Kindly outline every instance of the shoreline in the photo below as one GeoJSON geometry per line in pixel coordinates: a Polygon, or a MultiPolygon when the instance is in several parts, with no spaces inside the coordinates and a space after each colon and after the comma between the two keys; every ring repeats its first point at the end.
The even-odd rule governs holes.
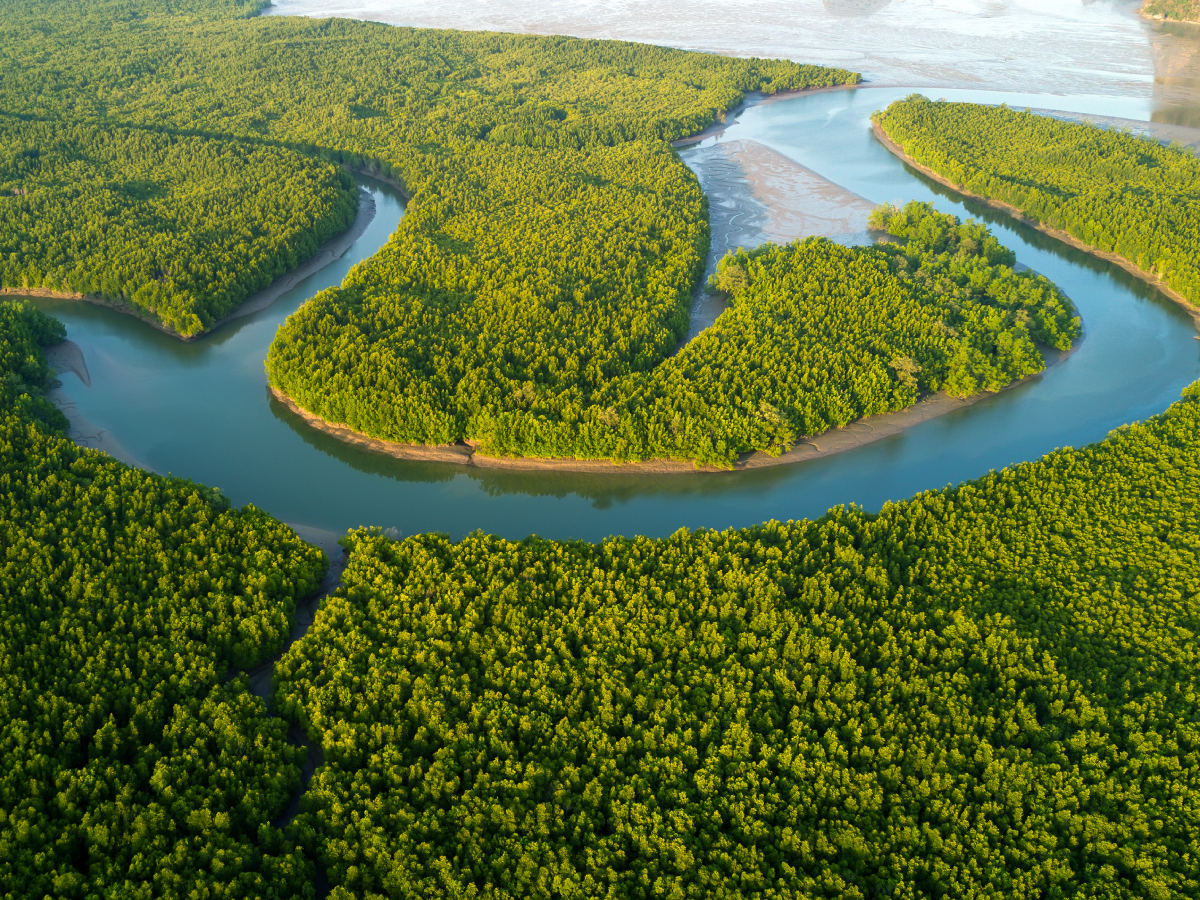
{"type": "Polygon", "coordinates": [[[1163,14],[1149,14],[1144,11],[1145,1],[1136,10],[1136,15],[1140,18],[1149,22],[1178,24],[1196,26],[1200,26],[1200,19],[1177,19],[1171,18],[1163,14]]]}
{"type": "MultiPolygon", "coordinates": [[[[789,465],[833,455],[900,433],[919,424],[972,405],[1041,376],[1073,353],[1082,344],[1082,337],[1068,351],[1043,351],[1045,366],[1041,371],[1012,382],[996,392],[981,392],[966,398],[956,398],[942,392],[926,396],[905,409],[860,418],[846,425],[798,441],[791,449],[775,457],[759,450],[741,454],[731,469],[695,465],[693,461],[664,458],[626,462],[572,458],[492,457],[477,453],[469,440],[449,445],[432,445],[392,442],[363,434],[342,423],[333,423],[300,407],[289,395],[268,384],[268,394],[313,429],[360,449],[406,461],[441,462],[466,467],[520,471],[547,471],[588,473],[673,474],[695,473],[718,474],[789,465]]],[[[781,101],[806,94],[860,88],[862,83],[783,92],[772,95],[748,95],[737,108],[726,113],[726,121],[719,122],[690,137],[670,143],[675,149],[685,149],[727,129],[731,118],[753,105],[781,101]]],[[[406,195],[403,186],[370,170],[346,166],[352,172],[384,181],[406,195]]],[[[1196,326],[1200,330],[1200,310],[1196,326]]]]}
{"type": "Polygon", "coordinates": [[[940,184],[960,194],[1006,214],[1020,222],[1092,256],[1115,264],[1156,289],[1190,315],[1197,330],[1200,331],[1200,308],[1170,287],[1158,277],[1142,269],[1131,261],[1114,253],[1103,251],[1084,243],[1068,232],[1044,224],[1030,218],[1019,209],[1009,204],[972,193],[931,169],[917,162],[907,154],[904,148],[891,139],[877,122],[872,122],[873,132],[882,145],[905,163],[940,184]]]}
{"type": "MultiPolygon", "coordinates": [[[[106,308],[139,320],[162,333],[186,343],[194,342],[212,333],[228,322],[250,315],[268,307],[298,282],[335,261],[362,235],[375,216],[375,204],[369,193],[359,188],[359,206],[354,219],[348,228],[319,246],[313,256],[276,278],[266,287],[244,298],[234,310],[217,320],[208,328],[192,336],[184,336],[141,310],[121,300],[101,295],[40,288],[24,288],[0,287],[0,296],[26,297],[78,301],[106,308]]],[[[369,171],[346,166],[347,171],[377,179],[395,187],[403,193],[403,189],[391,179],[384,178],[369,171]]]]}
{"type": "Polygon", "coordinates": [[[343,424],[332,423],[304,409],[285,393],[268,384],[268,392],[272,397],[312,428],[350,445],[405,461],[444,462],[468,468],[586,473],[675,474],[727,474],[794,464],[838,454],[900,433],[919,424],[976,404],[1040,377],[1072,355],[1082,343],[1082,337],[1067,351],[1042,349],[1045,364],[1042,370],[1012,382],[995,392],[984,391],[965,398],[956,398],[942,391],[924,397],[911,406],[903,409],[864,417],[814,436],[802,438],[789,450],[775,457],[759,450],[742,454],[731,468],[695,465],[693,461],[664,458],[625,462],[600,459],[517,457],[494,457],[478,454],[469,442],[446,445],[430,445],[393,442],[367,436],[343,424]]]}
{"type": "Polygon", "coordinates": [[[717,113],[723,117],[695,134],[668,142],[671,146],[678,149],[686,148],[721,133],[732,124],[737,117],[748,108],[766,103],[783,101],[801,96],[827,92],[855,89],[867,86],[861,79],[858,83],[796,89],[769,94],[758,91],[749,92],[736,107],[717,113]]]}
{"type": "Polygon", "coordinates": [[[278,278],[265,288],[249,296],[231,312],[215,322],[209,329],[193,338],[182,338],[188,342],[198,339],[213,332],[228,322],[251,315],[269,307],[284,293],[293,288],[298,282],[331,264],[341,257],[365,231],[375,217],[376,205],[370,193],[360,188],[359,205],[354,219],[349,228],[320,246],[312,257],[278,278]]]}

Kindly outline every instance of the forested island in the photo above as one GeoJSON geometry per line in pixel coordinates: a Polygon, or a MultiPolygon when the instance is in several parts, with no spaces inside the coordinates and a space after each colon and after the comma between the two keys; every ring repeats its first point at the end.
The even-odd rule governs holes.
{"type": "Polygon", "coordinates": [[[998,204],[1059,236],[1117,260],[1190,307],[1200,306],[1200,259],[1195,250],[1200,237],[1200,158],[1185,148],[1161,146],[1156,140],[1002,107],[931,101],[922,95],[911,95],[875,115],[876,128],[909,158],[960,190],[998,204]]]}
{"type": "Polygon", "coordinates": [[[1071,301],[1041,276],[1013,270],[1014,257],[982,226],[937,213],[928,205],[911,204],[902,211],[883,207],[872,220],[897,240],[874,247],[845,248],[821,238],[734,254],[722,260],[712,286],[728,294],[732,305],[711,328],[670,356],[686,324],[686,301],[654,308],[631,284],[616,298],[523,315],[465,302],[449,316],[439,304],[395,306],[392,274],[378,265],[359,269],[338,290],[318,295],[287,321],[272,345],[267,364],[272,385],[330,422],[347,423],[358,432],[396,442],[447,444],[468,436],[490,455],[629,460],[664,458],[728,467],[743,453],[758,449],[777,456],[805,435],[815,435],[860,418],[912,406],[920,396],[944,389],[957,397],[997,390],[1044,367],[1035,341],[1066,351],[1081,330],[1071,301]],[[657,346],[635,345],[632,337],[653,334],[658,319],[657,346]],[[577,327],[583,315],[593,323],[591,332],[577,327]]]}
{"type": "MultiPolygon", "coordinates": [[[[269,704],[249,692],[245,672],[284,651],[299,603],[316,595],[330,560],[264,511],[232,507],[216,489],[135,469],[67,440],[44,350],[66,336],[60,322],[8,296],[0,309],[0,896],[310,899],[326,881],[335,900],[424,897],[1192,898],[1199,893],[1200,383],[1164,413],[1104,439],[869,513],[839,506],[817,520],[594,543],[418,535],[398,543],[369,527],[349,533],[343,583],[277,665],[269,704]],[[283,811],[300,790],[303,753],[287,735],[294,726],[321,747],[321,763],[293,821],[283,811]]],[[[262,3],[0,0],[3,270],[22,287],[117,296],[181,334],[202,330],[352,212],[353,191],[337,165],[371,169],[402,185],[412,199],[400,231],[381,253],[299,311],[270,353],[271,379],[312,377],[352,417],[446,441],[485,424],[496,452],[587,452],[617,460],[659,453],[724,464],[744,446],[778,452],[799,434],[911,402],[923,392],[994,390],[1041,368],[1039,345],[1067,349],[1082,327],[1069,299],[1045,278],[1024,270],[987,229],[915,203],[876,211],[881,246],[848,248],[817,239],[729,255],[712,281],[732,302],[716,327],[676,352],[708,239],[704,196],[667,141],[706,127],[746,93],[856,83],[853,72],[596,41],[403,29],[357,22],[254,18],[262,3]],[[397,394],[380,418],[373,390],[397,394]]],[[[1107,183],[1124,205],[1095,206],[1118,243],[1135,223],[1169,282],[1189,290],[1188,259],[1130,197],[1143,196],[1185,225],[1191,170],[1156,144],[1118,164],[1125,136],[1030,166],[1049,191],[1107,183]]],[[[1033,126],[1006,110],[1005,135],[1033,126]]]]}

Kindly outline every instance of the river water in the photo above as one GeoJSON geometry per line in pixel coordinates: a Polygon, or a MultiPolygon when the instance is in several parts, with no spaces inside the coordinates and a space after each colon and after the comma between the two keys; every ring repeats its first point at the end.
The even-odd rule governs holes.
{"type": "MultiPolygon", "coordinates": [[[[476,528],[516,539],[534,533],[549,537],[595,539],[611,534],[666,535],[681,527],[727,527],[819,515],[832,505],[855,502],[868,509],[1041,455],[1057,447],[1095,442],[1116,426],[1161,412],[1200,374],[1200,346],[1188,315],[1129,274],[959,199],[908,169],[870,135],[868,115],[908,89],[862,89],[805,95],[748,109],[720,140],[755,141],[876,203],[928,199],[942,210],[985,220],[1021,262],[1049,276],[1074,299],[1085,321],[1086,337],[1077,352],[1033,381],[902,433],[835,456],[784,467],[729,474],[636,475],[493,471],[397,460],[350,447],[309,428],[269,396],[262,362],[278,325],[310,295],[341,280],[353,264],[375,253],[395,228],[403,212],[401,199],[384,184],[359,180],[376,197],[377,217],[341,260],[307,279],[273,305],[191,344],[180,343],[127,316],[77,302],[44,301],[40,304],[65,322],[69,338],[81,346],[92,384],[64,372],[62,389],[87,420],[108,430],[130,455],[149,467],[220,487],[235,504],[253,503],[289,523],[336,533],[366,523],[409,533],[440,530],[456,538],[476,528]]],[[[935,96],[1138,117],[1140,100],[941,90],[935,96]]]]}
{"type": "Polygon", "coordinates": [[[272,15],[344,16],[409,26],[538,33],[630,40],[731,55],[776,57],[853,69],[873,84],[964,88],[1137,98],[1145,101],[1148,119],[1200,126],[1200,27],[1149,22],[1135,15],[1141,0],[736,0],[557,0],[320,0],[275,0],[272,15]]]}

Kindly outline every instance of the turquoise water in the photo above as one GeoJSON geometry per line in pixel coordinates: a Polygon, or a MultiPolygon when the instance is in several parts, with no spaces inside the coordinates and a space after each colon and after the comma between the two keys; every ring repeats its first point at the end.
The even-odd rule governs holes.
{"type": "MultiPolygon", "coordinates": [[[[363,179],[377,202],[377,218],[341,260],[313,276],[265,310],[191,344],[180,343],[131,318],[85,304],[45,301],[41,306],[61,318],[84,353],[93,383],[87,388],[72,374],[63,374],[64,389],[88,420],[109,430],[131,455],[150,467],[220,487],[237,504],[252,503],[291,523],[338,532],[365,523],[412,533],[437,530],[458,537],[477,528],[516,539],[534,533],[549,537],[595,539],[611,534],[666,535],[681,527],[727,527],[819,515],[832,505],[854,502],[871,509],[926,489],[943,487],[1066,446],[1095,442],[1116,426],[1161,412],[1200,374],[1200,345],[1188,315],[1130,275],[957,197],[905,167],[870,136],[868,116],[908,89],[863,89],[812,95],[748,109],[727,136],[760,142],[875,202],[929,200],[945,211],[986,221],[1022,262],[1053,279],[1074,299],[1085,321],[1086,339],[1075,354],[1037,379],[909,431],[842,454],[791,466],[742,473],[664,475],[513,473],[400,461],[347,446],[309,428],[269,396],[262,362],[278,325],[310,295],[341,280],[353,264],[375,253],[395,228],[403,212],[401,199],[386,186],[363,179]]],[[[936,90],[931,96],[1128,116],[1122,103],[1090,98],[936,90]]]]}

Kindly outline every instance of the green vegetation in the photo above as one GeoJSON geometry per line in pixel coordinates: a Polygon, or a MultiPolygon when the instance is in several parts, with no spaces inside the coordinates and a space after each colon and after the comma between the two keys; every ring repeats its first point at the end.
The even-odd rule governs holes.
{"type": "Polygon", "coordinates": [[[953,489],[923,494],[873,515],[838,508],[820,520],[593,544],[471,536],[457,545],[433,534],[394,543],[370,531],[355,531],[343,587],[277,667],[278,701],[326,750],[297,821],[299,839],[319,855],[335,887],[331,897],[954,897],[1189,898],[1200,894],[1200,682],[1200,384],[1164,414],[1081,450],[1066,449],[953,489]]]}
{"type": "Polygon", "coordinates": [[[1118,132],[999,107],[932,101],[914,94],[875,114],[875,121],[910,157],[972,193],[1009,204],[1040,223],[1062,230],[1100,251],[1117,254],[1156,276],[1192,303],[1200,304],[1200,259],[1195,250],[1200,237],[1200,209],[1194,199],[1200,192],[1200,159],[1190,152],[1118,132]]]}
{"type": "MultiPolygon", "coordinates": [[[[321,417],[387,440],[434,444],[469,437],[490,455],[632,459],[666,457],[727,466],[746,451],[782,452],[797,440],[869,415],[911,406],[923,392],[945,389],[959,396],[996,389],[1044,367],[1034,340],[1066,350],[1081,330],[1070,301],[1040,275],[1013,272],[1013,256],[981,226],[936,213],[929,205],[911,204],[902,212],[887,208],[876,213],[875,226],[890,229],[904,244],[848,249],[819,238],[727,257],[712,284],[730,294],[732,306],[706,333],[668,357],[684,328],[686,294],[652,293],[648,285],[627,284],[618,295],[548,307],[543,294],[530,294],[519,317],[506,305],[462,298],[449,303],[394,294],[389,286],[401,280],[380,263],[354,272],[341,289],[314,297],[282,327],[267,360],[272,383],[321,417]]],[[[612,242],[634,230],[615,227],[602,233],[612,242]]],[[[652,286],[666,280],[660,264],[647,279],[652,286]]],[[[678,182],[684,197],[691,181],[678,182]]]]}
{"type": "Polygon", "coordinates": [[[1200,22],[1200,0],[1145,0],[1141,8],[1142,15],[1180,21],[1195,22],[1200,22]]]}
{"type": "Polygon", "coordinates": [[[55,432],[63,417],[37,395],[50,376],[40,347],[63,338],[63,326],[25,303],[0,302],[0,660],[0,897],[286,898],[311,896],[311,865],[271,822],[298,786],[302,751],[285,742],[285,728],[231,671],[251,666],[281,650],[296,601],[315,592],[326,566],[323,552],[300,541],[291,530],[251,507],[235,510],[216,491],[132,469],[99,452],[81,449],[55,432]]]}
{"type": "Polygon", "coordinates": [[[185,336],[196,336],[235,308],[248,296],[312,256],[321,243],[350,227],[357,209],[357,192],[349,175],[331,165],[279,148],[141,130],[20,120],[0,115],[0,286],[57,290],[97,296],[127,305],[185,336]]]}
{"type": "Polygon", "coordinates": [[[379,437],[438,443],[466,436],[480,441],[487,452],[632,458],[673,453],[726,464],[746,447],[706,433],[685,440],[652,431],[675,422],[606,424],[643,415],[641,400],[627,413],[623,379],[636,391],[685,335],[690,296],[700,276],[708,239],[705,200],[694,177],[666,142],[699,131],[753,90],[775,91],[858,82],[856,73],[777,61],[734,59],[634,44],[533,36],[423,31],[358,22],[232,17],[230,8],[191,3],[169,14],[157,7],[114,4],[19,3],[8,1],[0,27],[0,109],[54,120],[146,126],[172,133],[194,131],[279,144],[392,177],[413,197],[395,239],[341,288],[328,293],[289,324],[270,362],[271,381],[313,412],[352,423],[379,437]]]}
{"type": "MultiPolygon", "coordinates": [[[[840,508],[818,521],[590,544],[424,536],[397,543],[358,531],[343,588],[279,665],[278,708],[322,743],[326,758],[293,830],[271,826],[298,781],[299,753],[236,673],[281,649],[296,601],[317,588],[324,556],[256,509],[233,510],[214,490],[133,470],[61,437],[62,417],[38,395],[50,376],[42,351],[63,329],[27,304],[0,304],[0,792],[0,896],[282,898],[312,896],[312,855],[326,866],[339,897],[415,896],[1181,898],[1200,893],[1197,622],[1200,611],[1200,387],[1163,415],[1106,440],[869,514],[840,508]]],[[[1041,277],[1022,272],[986,229],[916,205],[876,212],[895,244],[845,249],[818,239],[727,257],[714,279],[733,304],[715,327],[674,355],[708,239],[703,195],[666,141],[700,129],[747,92],[856,81],[853,73],[615,43],[386,28],[366,23],[252,18],[261,3],[0,2],[0,99],[13,183],[6,209],[55,209],[63,234],[27,228],[1,261],[19,276],[140,296],[183,332],[221,311],[184,280],[262,259],[261,269],[220,282],[230,298],[313,236],[267,249],[219,242],[168,271],[138,241],[155,215],[197,235],[218,196],[252,210],[274,241],[280,223],[338,215],[347,183],[313,159],[375,168],[413,195],[398,235],[377,257],[296,314],[271,350],[270,377],[307,405],[385,437],[435,441],[474,436],[491,452],[635,458],[660,454],[725,464],[747,448],[779,452],[799,435],[913,402],[922,391],[990,391],[1041,367],[1035,342],[1066,348],[1079,330],[1070,302],[1041,277]],[[191,183],[214,187],[191,211],[155,206],[165,195],[194,196],[129,151],[195,161],[191,183]],[[89,231],[93,208],[129,227],[89,231]],[[127,248],[106,263],[91,250],[127,248]]]]}

